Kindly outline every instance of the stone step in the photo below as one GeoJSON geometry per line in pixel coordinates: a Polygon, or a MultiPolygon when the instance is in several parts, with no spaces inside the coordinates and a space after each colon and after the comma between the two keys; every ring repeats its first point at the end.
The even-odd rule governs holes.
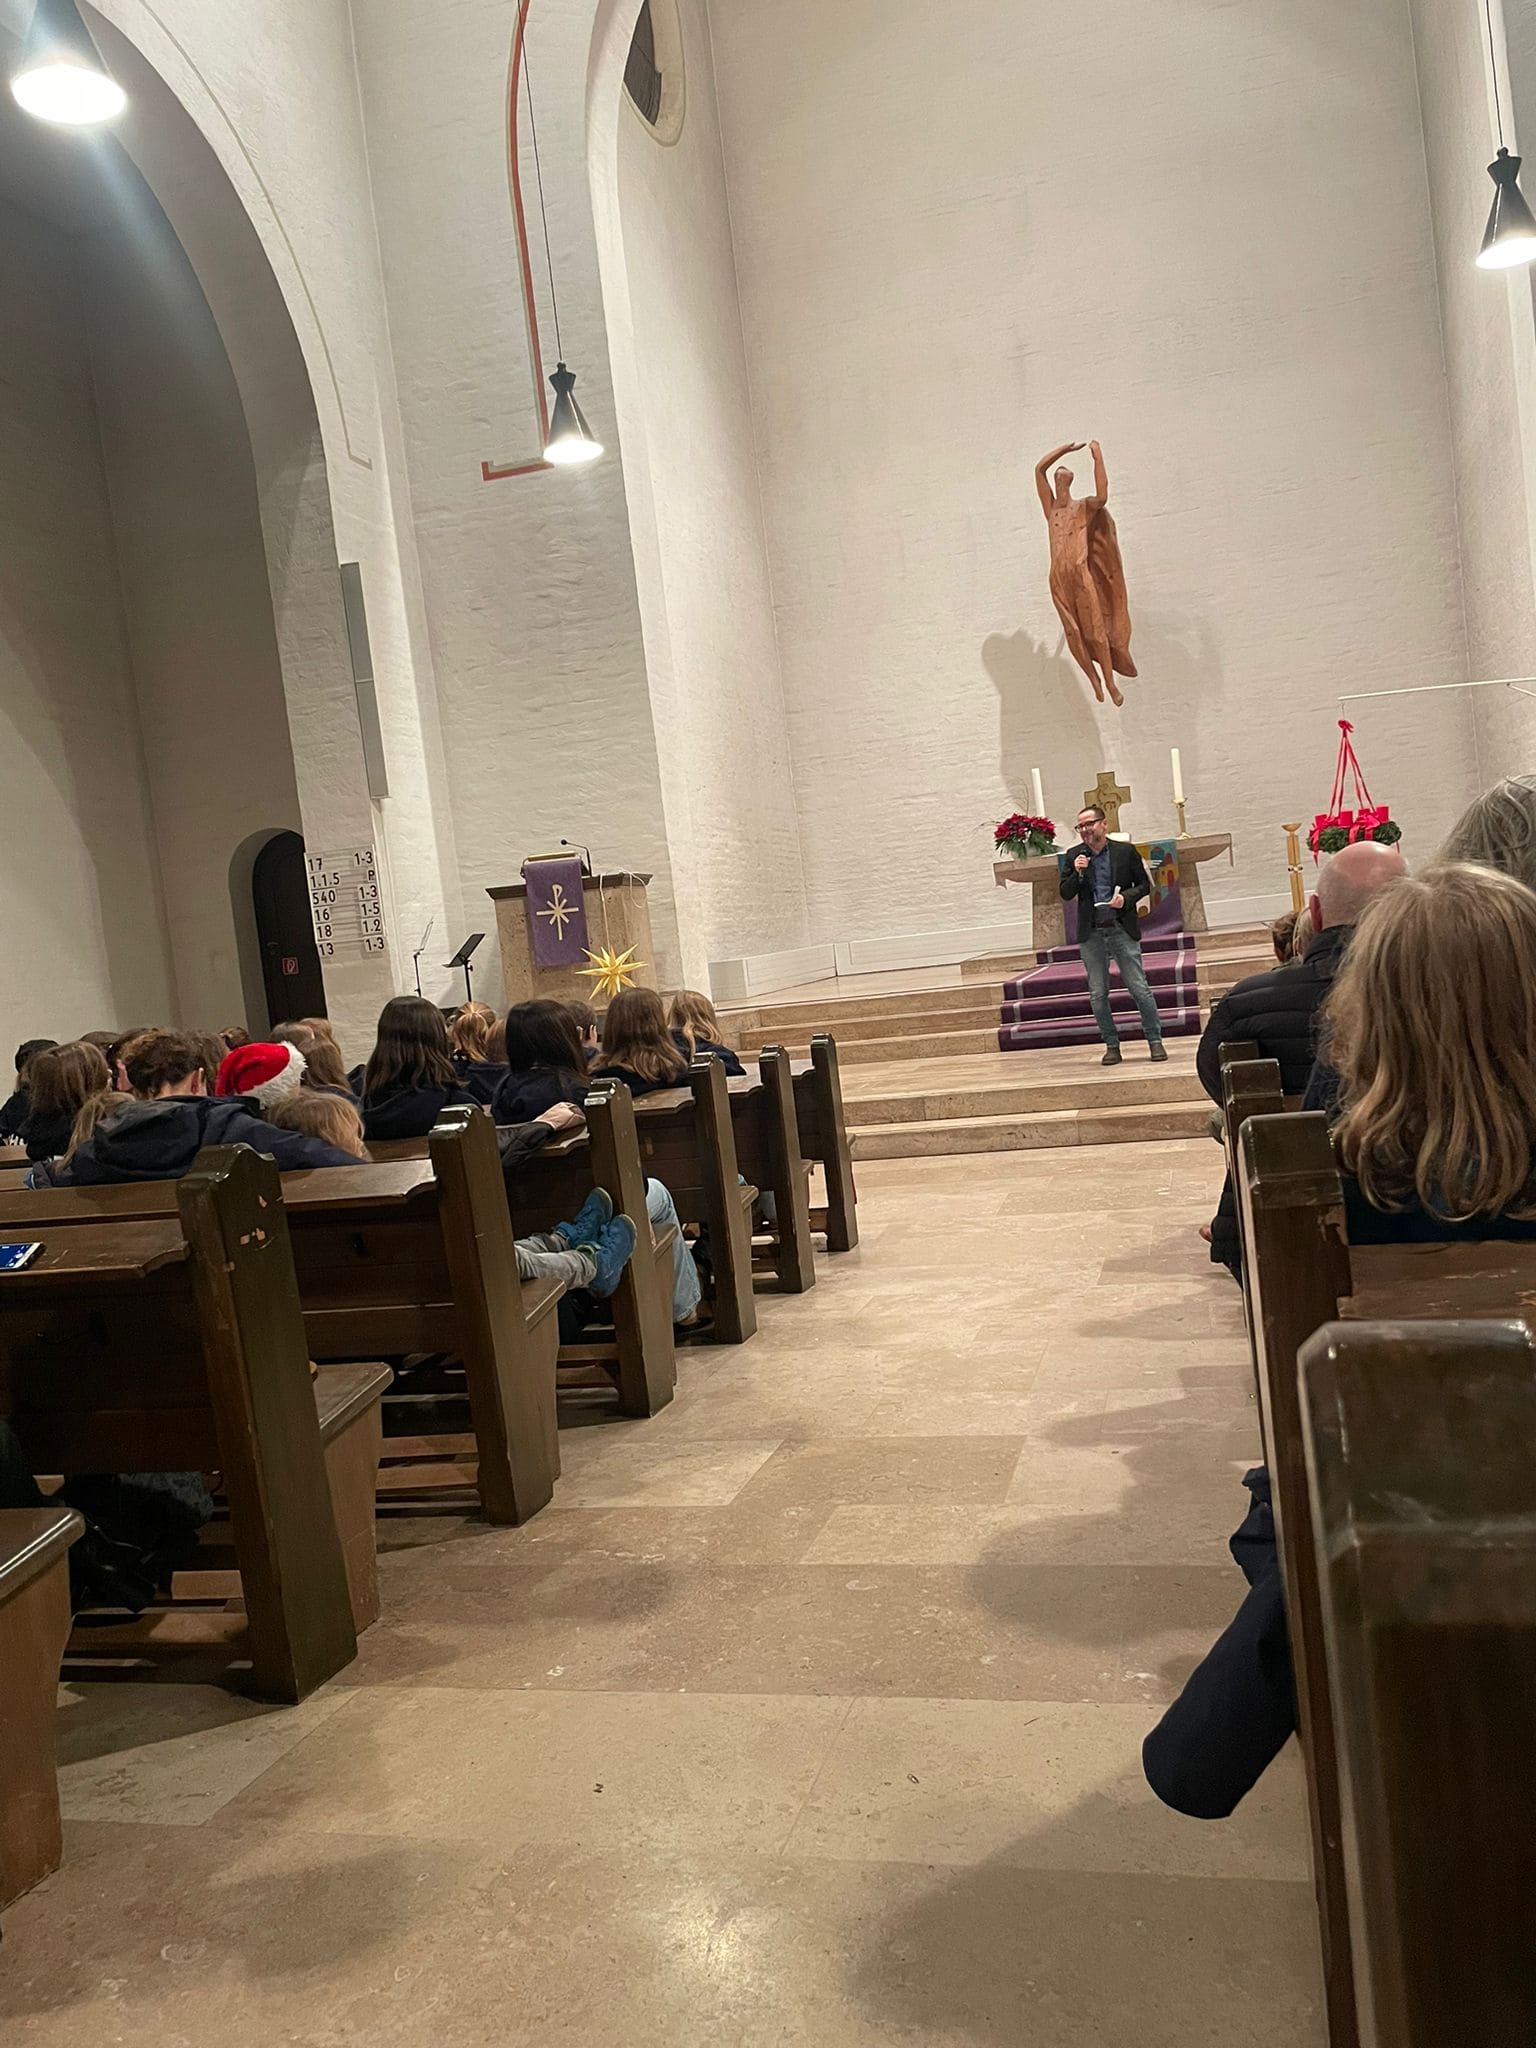
{"type": "MultiPolygon", "coordinates": [[[[807,1044],[813,1031],[829,1031],[836,1039],[840,1049],[865,1040],[911,1038],[989,1029],[995,1033],[1001,1008],[1000,1001],[971,1004],[963,1008],[929,1010],[923,1007],[920,998],[912,997],[906,1009],[889,1013],[876,1013],[831,1019],[818,1014],[803,1016],[786,1025],[764,1027],[757,1044],[785,1042],[798,1036],[807,1044]]],[[[733,1018],[730,1022],[739,1047],[745,1041],[733,1018]]]]}
{"type": "MultiPolygon", "coordinates": [[[[832,1026],[833,1035],[837,1037],[840,1066],[934,1058],[961,1057],[979,1053],[998,1053],[998,1027],[995,1014],[989,1028],[954,1031],[933,1030],[904,1036],[845,1041],[832,1026]]],[[[784,1043],[795,1057],[809,1056],[809,1035],[800,1041],[788,1036],[772,1042],[784,1043]]]]}
{"type": "MultiPolygon", "coordinates": [[[[1273,965],[1273,956],[1268,925],[1249,925],[1216,929],[1194,935],[1199,955],[1222,959],[1233,954],[1257,954],[1257,966],[1273,965]]],[[[1015,952],[976,956],[961,963],[960,974],[965,981],[1006,980],[1026,970],[1036,957],[1028,948],[1015,952]]],[[[1258,971],[1256,966],[1244,972],[1258,971]]]]}
{"type": "Polygon", "coordinates": [[[807,1038],[814,1029],[835,1028],[840,1021],[921,1013],[925,1016],[997,1006],[1002,997],[1000,976],[994,987],[975,983],[922,990],[898,990],[882,994],[799,999],[793,1002],[719,1007],[719,1014],[733,1036],[744,1041],[771,1042],[775,1034],[799,1032],[807,1038]]]}
{"type": "MultiPolygon", "coordinates": [[[[1106,1144],[1173,1138],[1207,1138],[1211,1104],[1203,1097],[1198,1101],[1064,1109],[1025,1115],[997,1115],[875,1125],[855,1125],[850,1129],[855,1161],[864,1160],[1106,1144]]],[[[1213,1169],[1220,1158],[1212,1145],[1213,1169]]]]}
{"type": "Polygon", "coordinates": [[[1028,1079],[1033,1063],[1027,1054],[1019,1054],[1020,1079],[970,1087],[846,1097],[848,1123],[861,1128],[898,1123],[1029,1117],[1044,1113],[1085,1108],[1160,1105],[1190,1101],[1202,1094],[1191,1072],[1152,1063],[1143,1051],[1131,1050],[1123,1067],[1106,1070],[1086,1055],[1081,1076],[1028,1079]]]}

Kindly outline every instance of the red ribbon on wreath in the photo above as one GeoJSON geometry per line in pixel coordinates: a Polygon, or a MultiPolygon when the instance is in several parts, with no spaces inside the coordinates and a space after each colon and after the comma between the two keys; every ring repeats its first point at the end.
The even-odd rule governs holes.
{"type": "Polygon", "coordinates": [[[1339,718],[1341,739],[1329,810],[1315,817],[1308,843],[1317,862],[1321,833],[1330,828],[1343,828],[1351,844],[1371,838],[1376,827],[1389,821],[1389,807],[1374,805],[1351,740],[1353,726],[1347,719],[1339,718]],[[1345,809],[1346,784],[1353,780],[1354,808],[1345,809]]]}

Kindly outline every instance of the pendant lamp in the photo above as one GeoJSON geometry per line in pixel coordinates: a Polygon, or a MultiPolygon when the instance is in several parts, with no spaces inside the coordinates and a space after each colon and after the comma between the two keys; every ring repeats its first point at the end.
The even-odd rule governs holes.
{"type": "Polygon", "coordinates": [[[562,360],[549,380],[556,393],[544,459],[557,466],[576,466],[599,458],[604,453],[603,446],[593,435],[574,395],[575,377],[562,360]]]}
{"type": "Polygon", "coordinates": [[[21,62],[9,81],[13,97],[24,110],[40,119],[64,126],[87,127],[115,119],[127,107],[127,95],[107,69],[74,0],[37,0],[32,24],[24,44],[21,62]]]}
{"type": "Polygon", "coordinates": [[[1491,0],[1485,0],[1485,7],[1499,144],[1495,161],[1487,167],[1496,192],[1476,263],[1486,269],[1504,269],[1532,263],[1536,258],[1536,221],[1517,183],[1522,160],[1505,148],[1498,74],[1498,59],[1491,15],[1491,0]]]}
{"type": "Polygon", "coordinates": [[[603,444],[594,436],[574,395],[576,378],[564,362],[556,289],[531,84],[531,72],[524,59],[530,134],[532,139],[556,343],[557,367],[548,379],[556,394],[549,424],[543,460],[555,467],[574,467],[593,462],[604,454],[603,444]]]}

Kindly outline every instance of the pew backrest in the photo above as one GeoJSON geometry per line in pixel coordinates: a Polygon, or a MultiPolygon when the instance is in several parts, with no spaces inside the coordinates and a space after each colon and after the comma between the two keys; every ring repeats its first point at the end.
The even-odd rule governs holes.
{"type": "Polygon", "coordinates": [[[1536,1243],[1348,1245],[1343,1187],[1322,1113],[1251,1117],[1241,1128],[1239,1185],[1253,1338],[1283,1576],[1308,1796],[1332,2040],[1348,2043],[1358,2038],[1348,1907],[1337,1730],[1331,1693],[1302,1419],[1298,1358],[1313,1333],[1340,1318],[1389,1314],[1405,1329],[1424,1319],[1450,1316],[1483,1319],[1522,1313],[1536,1298],[1536,1243]]]}
{"type": "Polygon", "coordinates": [[[1531,1827],[1536,1798],[1536,1350],[1524,1322],[1334,1323],[1312,1337],[1299,1361],[1313,1525],[1339,1751],[1356,1984],[1368,2040],[1382,2048],[1429,2048],[1536,2041],[1536,1890],[1530,1882],[1531,1827]]]}
{"type": "Polygon", "coordinates": [[[12,1418],[37,1470],[59,1472],[217,1470],[222,1476],[241,1566],[256,1688],[278,1698],[299,1699],[355,1656],[356,1642],[340,1544],[330,1503],[287,1222],[275,1166],[244,1147],[208,1150],[171,1190],[175,1214],[33,1227],[45,1250],[34,1264],[0,1281],[0,1410],[12,1418]]]}

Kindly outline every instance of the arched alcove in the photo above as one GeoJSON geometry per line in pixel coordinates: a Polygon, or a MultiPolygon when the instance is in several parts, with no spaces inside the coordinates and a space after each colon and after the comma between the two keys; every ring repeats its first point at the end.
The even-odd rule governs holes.
{"type": "MultiPolygon", "coordinates": [[[[24,515],[12,502],[0,563],[1,719],[9,728],[10,777],[32,792],[32,810],[7,803],[11,828],[51,847],[61,875],[22,907],[20,950],[41,961],[57,1030],[85,1028],[119,1012],[207,1026],[260,1014],[239,916],[221,884],[253,833],[300,829],[306,813],[331,845],[374,840],[339,586],[325,437],[305,350],[271,254],[199,121],[126,32],[146,10],[124,0],[121,25],[92,16],[104,54],[129,93],[129,111],[112,135],[83,136],[42,129],[5,100],[0,113],[0,204],[9,189],[30,227],[7,241],[10,318],[27,320],[28,280],[17,272],[17,244],[30,261],[32,326],[70,335],[52,370],[38,349],[30,407],[27,489],[56,478],[63,519],[57,569],[25,546],[24,515]]],[[[372,960],[336,977],[368,984],[357,1005],[371,1016],[388,963],[372,960]]],[[[6,351],[14,395],[17,351],[6,351]]],[[[335,380],[325,394],[339,420],[335,380]]]]}

